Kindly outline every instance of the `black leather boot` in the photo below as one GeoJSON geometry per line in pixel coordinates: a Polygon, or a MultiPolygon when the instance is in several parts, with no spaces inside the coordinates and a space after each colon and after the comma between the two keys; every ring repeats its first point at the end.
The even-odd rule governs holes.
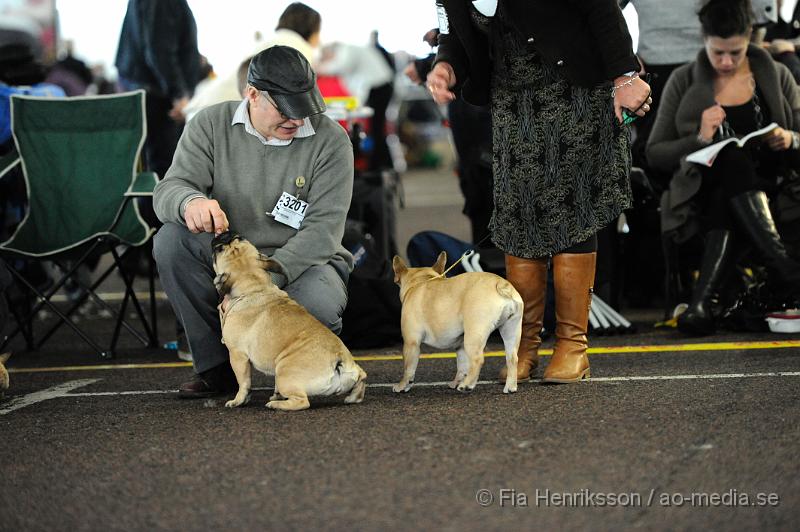
{"type": "Polygon", "coordinates": [[[793,292],[800,292],[800,264],[789,256],[774,223],[766,194],[761,191],[749,191],[734,197],[730,200],[732,213],[739,224],[742,232],[748,238],[749,242],[758,253],[764,262],[765,266],[777,274],[777,280],[793,292]]]}
{"type": "Polygon", "coordinates": [[[716,295],[730,268],[733,254],[732,236],[730,231],[720,229],[710,230],[707,235],[701,264],[699,277],[692,293],[692,299],[687,309],[678,318],[677,325],[679,330],[687,335],[699,336],[711,334],[715,331],[715,319],[710,308],[712,299],[716,295]]]}

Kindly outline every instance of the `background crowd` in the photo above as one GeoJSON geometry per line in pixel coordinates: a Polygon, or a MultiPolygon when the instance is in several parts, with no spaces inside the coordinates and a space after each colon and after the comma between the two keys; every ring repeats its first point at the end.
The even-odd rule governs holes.
{"type": "MultiPolygon", "coordinates": [[[[632,5],[638,16],[638,50],[634,68],[652,89],[650,111],[631,124],[631,198],[624,189],[610,204],[625,207],[621,219],[615,209],[595,225],[597,258],[596,289],[618,307],[662,301],[668,318],[679,302],[689,306],[676,323],[685,334],[708,334],[720,327],[743,328],[762,327],[751,319],[773,309],[795,305],[800,283],[800,158],[800,96],[797,85],[800,74],[800,5],[785,19],[777,15],[787,11],[782,0],[672,0],[619,0],[620,9],[632,5]],[[686,155],[729,136],[740,136],[773,123],[777,125],[766,142],[739,150],[726,148],[710,168],[686,162],[686,155]]],[[[372,116],[346,122],[356,154],[356,171],[363,175],[397,170],[397,156],[392,154],[392,135],[403,128],[389,108],[412,104],[402,100],[412,84],[424,85],[440,44],[436,27],[407,28],[431,46],[430,57],[416,57],[382,47],[376,31],[366,43],[325,42],[325,21],[314,8],[299,2],[288,4],[278,20],[268,22],[249,48],[223,61],[238,68],[217,71],[199,47],[196,20],[187,0],[130,0],[116,46],[115,76],[76,57],[71,42],[62,42],[57,60],[46,58],[36,38],[18,28],[0,28],[0,156],[12,148],[7,102],[10,94],[31,94],[57,97],[104,94],[141,88],[146,91],[148,134],[144,152],[144,166],[165,176],[185,124],[201,109],[222,101],[242,99],[246,68],[254,54],[277,43],[298,49],[316,69],[323,97],[347,97],[375,111],[372,116]]],[[[513,108],[492,110],[488,103],[459,97],[437,111],[448,117],[457,153],[456,167],[474,242],[488,247],[497,169],[493,171],[491,122],[514,116],[513,108]]],[[[12,172],[0,179],[0,240],[6,239],[24,214],[24,181],[12,172]]],[[[517,246],[512,237],[520,232],[507,217],[493,228],[504,247],[517,246]]],[[[391,232],[391,220],[367,220],[378,231],[391,232]]],[[[384,234],[386,256],[399,251],[389,234],[384,234]]],[[[47,283],[47,271],[29,271],[34,282],[47,283]]],[[[564,239],[579,245],[585,238],[564,239]]],[[[526,75],[509,69],[508,76],[526,75]]],[[[148,221],[160,225],[153,213],[148,221]]]]}

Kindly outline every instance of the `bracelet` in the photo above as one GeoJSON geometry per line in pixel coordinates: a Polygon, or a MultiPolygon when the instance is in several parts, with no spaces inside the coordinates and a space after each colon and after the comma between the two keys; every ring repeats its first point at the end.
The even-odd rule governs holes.
{"type": "Polygon", "coordinates": [[[791,148],[795,150],[796,150],[800,149],[800,133],[792,131],[793,132],[790,132],[792,136],[792,143],[791,148]]]}
{"type": "Polygon", "coordinates": [[[613,87],[611,93],[613,98],[615,95],[617,90],[621,89],[632,84],[634,80],[639,78],[639,73],[633,73],[628,79],[617,85],[613,87]]]}

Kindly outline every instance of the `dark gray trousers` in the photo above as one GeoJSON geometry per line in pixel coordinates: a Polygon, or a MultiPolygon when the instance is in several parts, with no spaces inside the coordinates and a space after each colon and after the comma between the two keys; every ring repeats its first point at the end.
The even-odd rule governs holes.
{"type": "MultiPolygon", "coordinates": [[[[154,254],[162,286],[178,318],[183,323],[193,358],[195,372],[200,373],[230,360],[227,349],[221,342],[221,330],[217,306],[219,298],[213,284],[214,272],[213,268],[211,242],[214,235],[210,233],[193,234],[185,226],[174,223],[165,223],[154,237],[154,254]]],[[[347,292],[345,283],[332,265],[327,264],[310,267],[294,281],[283,288],[289,296],[304,307],[323,324],[337,334],[341,331],[342,323],[341,317],[347,302],[347,292]]]]}

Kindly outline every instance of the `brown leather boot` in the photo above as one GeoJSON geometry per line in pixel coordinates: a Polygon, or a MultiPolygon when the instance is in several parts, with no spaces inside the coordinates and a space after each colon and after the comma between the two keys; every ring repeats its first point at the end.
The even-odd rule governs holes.
{"type": "MultiPolygon", "coordinates": [[[[547,258],[537,259],[525,259],[505,254],[506,277],[522,297],[524,304],[521,339],[518,351],[517,382],[529,381],[535,375],[539,360],[538,351],[540,345],[547,286],[547,258]]],[[[505,382],[507,375],[507,368],[503,367],[500,372],[499,381],[505,382]]]]}
{"type": "Polygon", "coordinates": [[[587,337],[588,318],[595,273],[596,253],[587,253],[579,254],[563,253],[553,256],[553,263],[556,309],[556,327],[555,331],[556,341],[552,358],[545,371],[543,381],[553,383],[571,383],[589,377],[589,363],[586,351],[588,346],[587,337]]]}

